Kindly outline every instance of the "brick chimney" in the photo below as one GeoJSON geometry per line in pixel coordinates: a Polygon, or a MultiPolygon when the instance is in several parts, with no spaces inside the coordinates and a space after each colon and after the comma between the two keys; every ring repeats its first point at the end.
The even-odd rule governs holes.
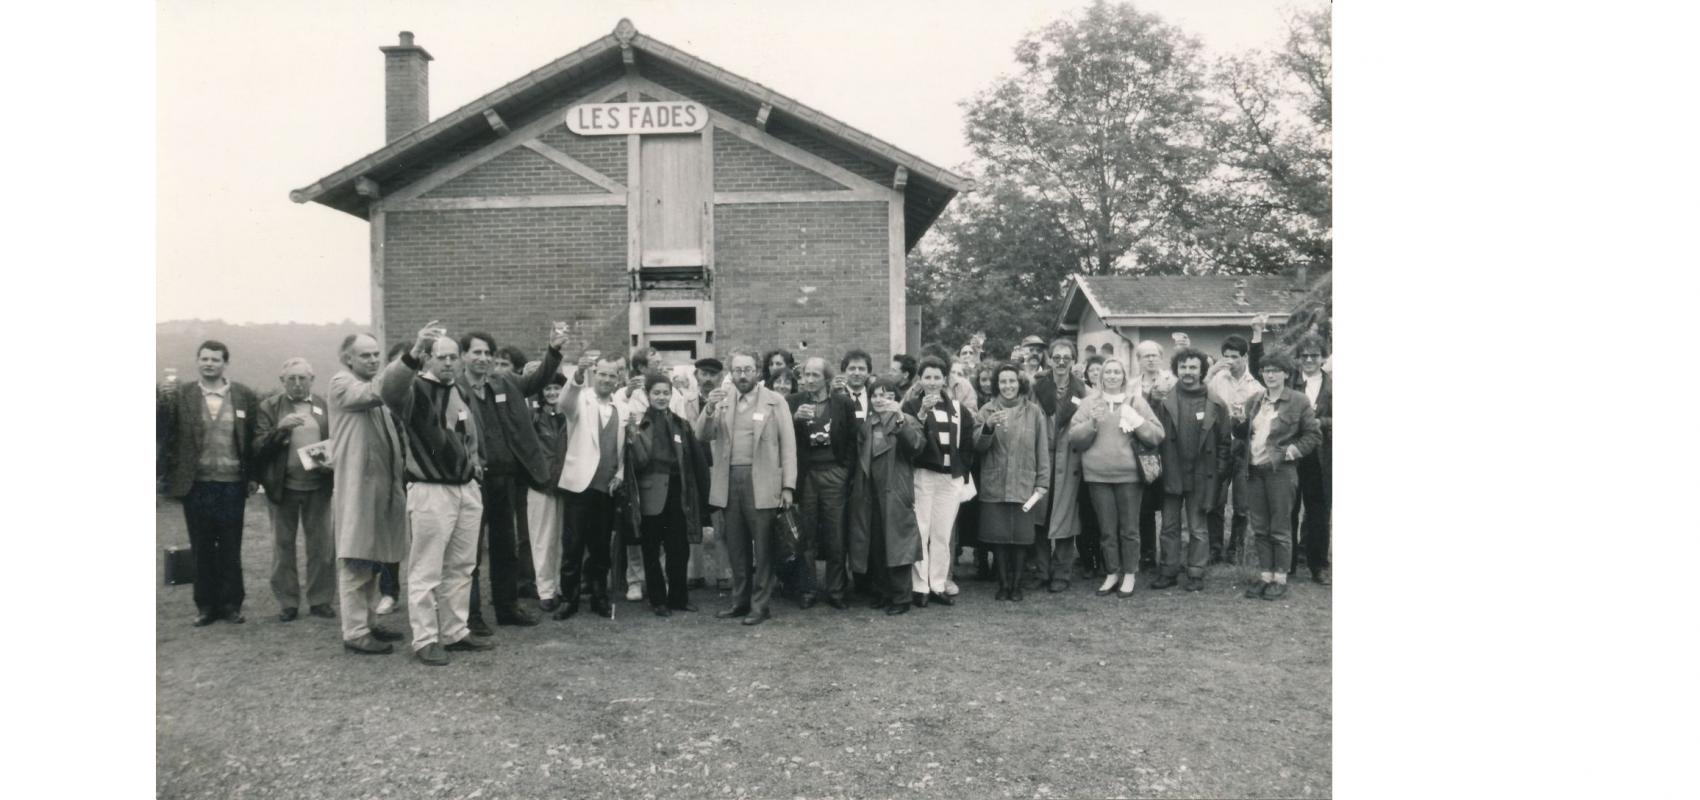
{"type": "Polygon", "coordinates": [[[425,49],[414,44],[414,34],[408,30],[399,33],[399,46],[380,47],[385,59],[385,108],[386,143],[391,142],[429,122],[428,103],[428,64],[433,58],[425,49]]]}

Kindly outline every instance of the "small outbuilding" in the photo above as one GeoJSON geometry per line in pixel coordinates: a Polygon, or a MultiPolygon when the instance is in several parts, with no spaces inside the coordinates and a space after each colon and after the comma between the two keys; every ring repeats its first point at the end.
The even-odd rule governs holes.
{"type": "Polygon", "coordinates": [[[1126,361],[1139,341],[1152,339],[1162,345],[1166,353],[1173,353],[1172,333],[1186,333],[1193,346],[1214,357],[1229,334],[1250,337],[1252,320],[1259,314],[1268,314],[1271,327],[1284,324],[1297,302],[1307,294],[1302,278],[1267,276],[1075,276],[1066,292],[1058,326],[1065,335],[1072,335],[1083,352],[1088,345],[1101,353],[1107,344],[1126,361]]]}
{"type": "Polygon", "coordinates": [[[370,221],[372,323],[380,337],[401,338],[435,318],[457,333],[474,326],[529,348],[546,339],[553,320],[569,322],[574,341],[604,347],[654,346],[670,360],[689,361],[730,345],[775,346],[835,357],[851,346],[865,348],[879,365],[906,349],[905,255],[969,181],[784,95],[640,33],[623,19],[614,31],[434,121],[428,114],[428,52],[406,31],[384,53],[387,145],[289,194],[296,203],[314,202],[370,221]]]}

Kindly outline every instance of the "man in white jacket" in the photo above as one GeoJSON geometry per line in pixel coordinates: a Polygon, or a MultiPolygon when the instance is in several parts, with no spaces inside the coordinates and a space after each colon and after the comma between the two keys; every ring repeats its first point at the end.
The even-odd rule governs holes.
{"type": "Polygon", "coordinates": [[[567,444],[558,486],[565,491],[560,590],[564,601],[552,618],[564,621],[578,611],[581,579],[589,583],[591,611],[605,617],[613,617],[607,591],[610,537],[615,523],[614,496],[624,479],[623,458],[625,420],[612,395],[621,382],[624,361],[616,355],[593,359],[587,356],[579,360],[579,369],[559,396],[558,407],[567,420],[563,433],[567,444]],[[583,392],[591,370],[592,393],[583,392]]]}

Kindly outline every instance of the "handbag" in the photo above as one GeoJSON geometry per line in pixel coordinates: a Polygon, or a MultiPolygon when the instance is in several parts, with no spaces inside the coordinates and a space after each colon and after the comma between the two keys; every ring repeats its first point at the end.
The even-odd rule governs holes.
{"type": "Polygon", "coordinates": [[[1162,474],[1162,462],[1158,448],[1146,445],[1136,440],[1135,450],[1138,467],[1142,480],[1146,483],[1154,483],[1160,479],[1162,474]]]}
{"type": "Polygon", "coordinates": [[[965,476],[965,481],[957,486],[956,499],[959,504],[966,503],[974,499],[977,495],[977,488],[972,474],[965,476]]]}

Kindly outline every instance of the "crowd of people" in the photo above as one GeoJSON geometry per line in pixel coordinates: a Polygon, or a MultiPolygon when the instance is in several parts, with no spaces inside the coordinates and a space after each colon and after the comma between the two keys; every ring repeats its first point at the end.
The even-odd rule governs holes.
{"type": "Polygon", "coordinates": [[[859,599],[891,616],[957,601],[959,554],[972,549],[975,580],[996,581],[995,602],[1024,602],[1027,590],[1068,591],[1074,579],[1094,580],[1097,597],[1131,598],[1143,571],[1152,590],[1204,588],[1208,566],[1256,553],[1246,598],[1279,600],[1302,561],[1318,584],[1330,584],[1331,378],[1326,341],[1310,333],[1289,349],[1264,350],[1261,316],[1250,339],[1229,335],[1214,359],[1177,333],[1170,348],[1145,340],[1125,362],[1109,344],[1079,354],[1073,339],[1028,337],[1001,361],[976,337],[954,355],[934,345],[919,357],[897,354],[882,374],[867,351],[851,348],[837,359],[741,349],[669,368],[652,349],[624,355],[587,349],[568,361],[566,326],[558,324],[538,361],[480,331],[453,338],[435,321],[387,352],[371,334],[348,336],[326,395],[316,394],[311,363],[295,357],[282,366],[280,390],[266,397],[224,377],[230,349],[215,340],[200,344],[195,382],[161,384],[158,403],[161,485],[183,508],[193,555],[195,626],[245,621],[240,548],[246,499],[262,486],[275,533],[271,587],[285,623],[307,614],[340,620],[344,647],[359,654],[388,654],[405,635],[376,621],[404,604],[414,656],[429,666],[496,646],[482,612],[484,573],[496,625],[529,626],[589,613],[612,619],[618,590],[661,616],[697,611],[689,589],[712,587],[731,599],[715,616],[755,626],[772,617],[776,597],[843,610],[859,599]],[[296,541],[305,546],[305,589],[297,569],[296,541]]]}

